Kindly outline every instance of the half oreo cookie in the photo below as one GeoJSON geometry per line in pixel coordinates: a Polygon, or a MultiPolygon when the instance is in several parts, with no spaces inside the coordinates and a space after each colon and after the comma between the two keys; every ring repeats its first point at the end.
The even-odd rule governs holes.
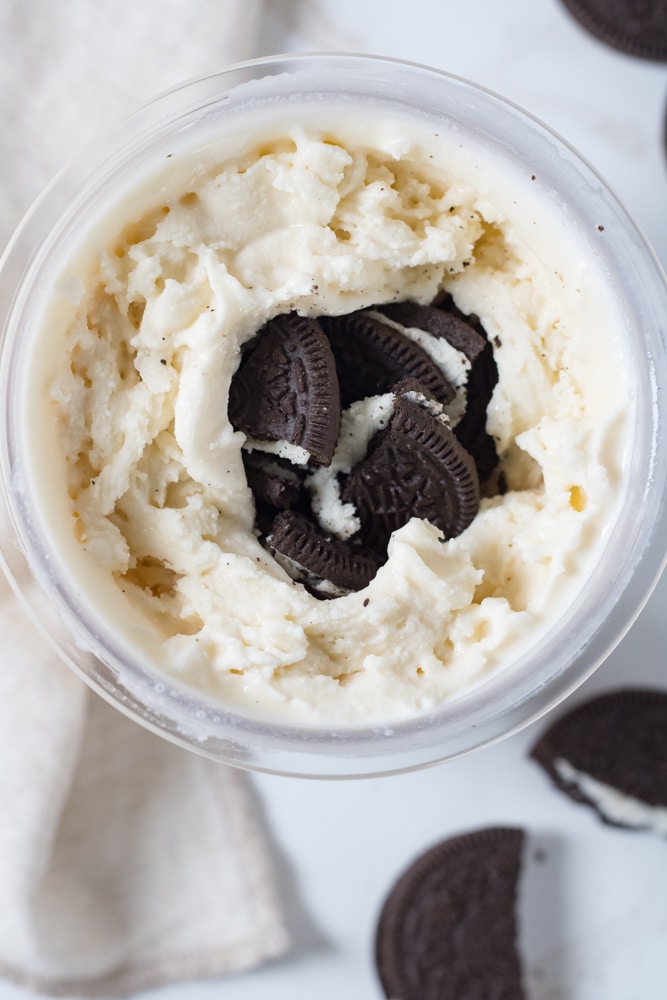
{"type": "Polygon", "coordinates": [[[524,836],[522,830],[511,828],[487,828],[444,841],[420,856],[398,880],[385,901],[377,926],[375,948],[377,970],[386,996],[392,1000],[520,1000],[523,996],[521,965],[517,945],[516,897],[524,836]]]}
{"type": "Polygon", "coordinates": [[[626,828],[645,829],[667,836],[667,691],[648,689],[622,689],[603,694],[574,708],[553,724],[532,749],[531,757],[542,766],[555,785],[575,801],[591,806],[605,823],[626,828]]]}
{"type": "Polygon", "coordinates": [[[344,408],[354,401],[389,392],[396,382],[405,378],[414,378],[443,405],[454,399],[455,391],[440,369],[424,350],[394,327],[370,316],[364,311],[341,316],[321,317],[320,321],[332,347],[341,390],[341,403],[344,408]]]}
{"type": "MultiPolygon", "coordinates": [[[[428,397],[409,388],[397,392],[394,412],[387,427],[371,439],[366,457],[352,469],[342,492],[343,501],[355,504],[366,544],[379,551],[385,550],[391,533],[415,517],[426,519],[440,529],[445,539],[458,535],[471,523],[479,508],[479,482],[474,462],[459,442],[445,421],[430,408],[428,397]]],[[[407,385],[420,386],[415,380],[408,380],[407,385]]]]}
{"type": "Polygon", "coordinates": [[[483,351],[487,343],[486,338],[475,328],[463,319],[461,314],[447,311],[443,308],[432,306],[426,306],[406,301],[378,307],[379,311],[405,328],[415,328],[428,333],[438,339],[444,339],[456,350],[464,354],[470,363],[474,363],[483,351]]]}
{"type": "Polygon", "coordinates": [[[340,428],[340,398],[335,362],[328,340],[317,321],[292,313],[279,316],[267,323],[246,353],[231,382],[228,408],[229,418],[233,426],[255,439],[286,442],[304,449],[316,463],[326,465],[331,462],[340,428]]]}
{"type": "Polygon", "coordinates": [[[378,307],[382,313],[405,328],[409,327],[424,331],[434,338],[446,340],[453,349],[464,355],[470,366],[465,391],[465,409],[461,418],[454,426],[454,432],[461,443],[474,459],[482,482],[488,477],[498,463],[498,457],[494,440],[486,431],[487,409],[498,380],[498,371],[492,346],[477,316],[467,316],[455,307],[451,296],[445,296],[438,306],[423,306],[409,301],[378,307]]]}
{"type": "Polygon", "coordinates": [[[278,514],[266,539],[266,544],[276,559],[294,580],[301,583],[314,595],[321,598],[338,597],[364,588],[373,579],[382,561],[372,553],[367,553],[341,540],[324,535],[315,524],[305,516],[295,511],[285,511],[278,514]]]}

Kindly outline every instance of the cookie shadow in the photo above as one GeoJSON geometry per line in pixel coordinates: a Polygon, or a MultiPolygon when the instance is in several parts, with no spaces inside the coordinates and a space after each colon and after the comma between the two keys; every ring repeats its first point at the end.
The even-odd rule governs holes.
{"type": "Polygon", "coordinates": [[[567,952],[563,945],[567,909],[565,895],[567,864],[565,839],[552,833],[534,831],[527,839],[524,852],[518,902],[519,946],[522,957],[524,987],[527,1000],[561,1000],[574,994],[573,978],[575,972],[569,965],[567,952]]]}

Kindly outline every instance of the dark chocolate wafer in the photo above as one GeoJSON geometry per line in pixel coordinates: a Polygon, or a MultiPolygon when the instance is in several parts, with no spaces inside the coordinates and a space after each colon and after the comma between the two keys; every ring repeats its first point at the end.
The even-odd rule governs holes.
{"type": "Polygon", "coordinates": [[[302,496],[303,482],[298,470],[284,461],[255,452],[244,452],[243,457],[247,481],[257,501],[264,503],[277,510],[291,509],[298,506],[302,496]]]}
{"type": "Polygon", "coordinates": [[[372,438],[365,458],[353,468],[342,491],[343,500],[354,504],[361,522],[363,537],[367,544],[381,551],[385,549],[390,535],[413,517],[424,518],[441,530],[446,539],[459,534],[471,523],[479,508],[479,481],[474,463],[446,423],[426,406],[406,393],[397,395],[394,412],[386,428],[372,438]]]}
{"type": "Polygon", "coordinates": [[[564,6],[584,28],[599,40],[624,53],[651,60],[667,61],[667,3],[663,0],[599,0],[563,0],[564,6]]]}
{"type": "Polygon", "coordinates": [[[480,332],[462,318],[462,314],[456,314],[437,307],[420,305],[416,303],[406,301],[380,306],[379,311],[401,326],[421,330],[438,339],[444,339],[456,350],[462,353],[472,364],[485,348],[487,340],[480,332]]]}
{"type": "Polygon", "coordinates": [[[476,315],[467,316],[456,307],[451,296],[443,296],[438,306],[423,306],[409,301],[381,306],[382,313],[402,326],[417,328],[438,339],[444,339],[456,350],[462,353],[471,364],[466,387],[466,406],[463,415],[454,428],[454,433],[475,461],[480,480],[485,481],[498,463],[498,457],[494,440],[486,431],[487,409],[498,380],[498,371],[492,347],[481,323],[476,315]]]}
{"type": "Polygon", "coordinates": [[[420,856],[398,880],[385,901],[377,927],[375,948],[377,969],[386,996],[392,1000],[519,1000],[523,997],[521,965],[517,944],[516,898],[524,835],[521,830],[510,828],[487,828],[444,841],[420,856]]]}
{"type": "Polygon", "coordinates": [[[600,695],[573,708],[551,726],[532,749],[531,755],[544,769],[557,787],[574,800],[594,808],[602,820],[610,825],[637,828],[651,828],[651,810],[633,808],[632,802],[663,810],[667,808],[667,691],[637,688],[617,690],[600,695]],[[611,805],[608,795],[600,796],[598,786],[590,783],[589,778],[624,797],[630,808],[623,807],[620,799],[614,795],[611,805]]]}
{"type": "Polygon", "coordinates": [[[340,427],[340,400],[335,363],[328,340],[317,321],[293,313],[279,316],[267,323],[246,353],[231,382],[228,411],[231,424],[255,439],[286,442],[304,448],[318,464],[327,465],[331,462],[340,427]]]}
{"type": "Polygon", "coordinates": [[[265,542],[292,578],[303,584],[310,592],[319,597],[334,597],[362,589],[372,580],[380,566],[381,560],[372,553],[364,552],[341,540],[323,535],[317,526],[305,516],[294,511],[285,511],[278,515],[265,542]]]}
{"type": "Polygon", "coordinates": [[[340,387],[342,407],[346,407],[357,400],[391,391],[392,386],[402,378],[415,377],[442,405],[451,402],[456,392],[440,369],[424,350],[394,327],[370,316],[363,311],[345,315],[319,318],[322,326],[329,339],[334,354],[340,387]]]}

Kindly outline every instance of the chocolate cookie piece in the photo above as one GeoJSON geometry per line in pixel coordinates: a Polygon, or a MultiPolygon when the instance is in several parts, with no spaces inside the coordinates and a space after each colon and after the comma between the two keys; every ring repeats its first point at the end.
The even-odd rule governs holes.
{"type": "Polygon", "coordinates": [[[284,460],[258,452],[242,452],[247,482],[253,494],[255,502],[255,526],[260,536],[266,535],[270,530],[277,512],[281,510],[302,509],[306,504],[303,486],[304,473],[284,460]]]}
{"type": "Polygon", "coordinates": [[[521,965],[517,945],[516,897],[524,835],[521,830],[510,828],[487,828],[444,841],[420,856],[398,880],[384,903],[376,931],[375,949],[377,970],[386,996],[392,1000],[519,1000],[523,997],[521,965]]]}
{"type": "Polygon", "coordinates": [[[428,520],[441,530],[446,539],[459,534],[471,523],[479,508],[479,480],[474,463],[446,423],[427,407],[406,393],[397,396],[394,412],[387,427],[372,438],[365,458],[353,468],[342,491],[342,501],[354,503],[362,526],[362,534],[367,544],[383,552],[391,534],[414,516],[428,520]]]}
{"type": "Polygon", "coordinates": [[[486,480],[497,466],[499,460],[494,439],[486,430],[487,410],[497,379],[497,369],[491,347],[488,343],[478,363],[471,371],[467,386],[468,400],[466,411],[453,431],[462,445],[473,458],[481,481],[486,480]]]}
{"type": "Polygon", "coordinates": [[[486,331],[476,313],[465,313],[457,307],[450,292],[442,291],[431,304],[432,306],[455,316],[463,321],[477,331],[485,340],[489,339],[486,331]]]}
{"type": "Polygon", "coordinates": [[[667,6],[664,0],[643,0],[639,3],[635,0],[563,0],[565,6],[583,28],[603,42],[624,53],[652,60],[667,61],[667,6]]]}
{"type": "Polygon", "coordinates": [[[294,314],[280,315],[267,323],[245,355],[231,382],[228,411],[230,421],[235,428],[258,440],[284,441],[305,449],[316,463],[326,465],[331,462],[340,428],[340,400],[335,362],[328,340],[317,321],[294,314]]]}
{"type": "Polygon", "coordinates": [[[302,477],[297,470],[286,462],[257,453],[244,453],[243,457],[247,481],[257,501],[264,503],[277,510],[291,509],[298,506],[302,496],[302,477]]]}
{"type": "Polygon", "coordinates": [[[294,511],[284,511],[275,518],[271,531],[266,539],[267,546],[291,577],[305,586],[315,596],[323,598],[339,596],[362,589],[372,580],[380,566],[381,560],[374,555],[353,547],[342,540],[323,535],[315,524],[302,514],[294,511]]]}
{"type": "Polygon", "coordinates": [[[438,339],[444,339],[456,350],[461,352],[473,364],[487,345],[487,339],[476,329],[462,318],[462,314],[458,315],[433,306],[425,306],[406,301],[380,306],[379,311],[403,327],[409,327],[424,331],[438,339]]]}
{"type": "Polygon", "coordinates": [[[603,821],[609,825],[640,829],[654,829],[667,837],[667,691],[631,688],[617,690],[598,696],[571,709],[550,727],[532,749],[531,757],[542,766],[557,787],[574,800],[592,807],[603,821]]]}
{"type": "Polygon", "coordinates": [[[454,398],[455,391],[439,368],[422,348],[395,328],[362,312],[333,317],[321,317],[320,321],[333,349],[340,387],[342,407],[347,407],[354,401],[389,392],[394,384],[402,378],[414,377],[441,403],[446,404],[454,398]]]}
{"type": "Polygon", "coordinates": [[[464,354],[471,364],[466,387],[466,409],[453,431],[467,451],[472,455],[476,463],[480,480],[486,480],[497,464],[498,458],[494,440],[486,430],[487,409],[498,380],[498,371],[492,347],[477,315],[467,316],[455,307],[451,296],[442,297],[438,306],[424,306],[409,302],[396,303],[380,307],[383,313],[402,326],[420,329],[439,339],[444,339],[456,350],[464,354]]]}

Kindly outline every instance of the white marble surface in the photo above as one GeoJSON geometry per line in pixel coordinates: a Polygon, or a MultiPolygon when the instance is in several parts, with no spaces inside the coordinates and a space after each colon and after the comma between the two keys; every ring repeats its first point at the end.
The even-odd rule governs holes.
{"type": "MultiPolygon", "coordinates": [[[[602,826],[589,811],[555,794],[525,754],[544,724],[536,724],[524,733],[458,761],[414,774],[353,782],[312,782],[266,776],[252,778],[272,839],[294,943],[290,956],[249,974],[224,981],[173,986],[144,996],[170,1000],[335,1000],[378,1000],[382,996],[373,965],[373,933],[381,901],[399,871],[424,848],[455,832],[498,823],[520,824],[530,835],[522,886],[521,918],[529,1000],[649,1000],[664,995],[667,974],[667,842],[648,835],[619,832],[602,826]]],[[[548,123],[579,149],[610,183],[667,264],[667,180],[663,128],[667,83],[667,68],[620,55],[586,35],[554,0],[467,0],[463,3],[433,0],[269,0],[259,54],[326,49],[373,52],[428,63],[473,80],[508,97],[548,123]]],[[[664,619],[667,579],[663,580],[635,626],[607,662],[574,698],[625,683],[666,685],[664,619]]],[[[0,982],[0,1000],[19,1000],[25,993],[0,982]]]]}

